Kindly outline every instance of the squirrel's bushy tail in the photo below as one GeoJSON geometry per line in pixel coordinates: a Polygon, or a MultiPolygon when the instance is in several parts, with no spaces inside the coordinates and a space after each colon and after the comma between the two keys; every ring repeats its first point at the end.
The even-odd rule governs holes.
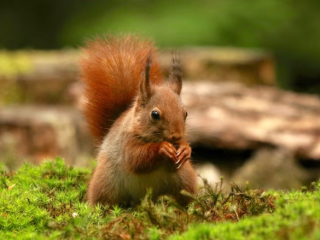
{"type": "Polygon", "coordinates": [[[85,90],[86,102],[84,110],[90,130],[93,136],[100,142],[108,132],[113,123],[130,105],[133,101],[136,95],[142,75],[146,66],[147,57],[151,54],[152,58],[152,62],[150,70],[150,81],[154,83],[159,83],[162,79],[162,75],[158,64],[154,58],[156,50],[152,41],[146,40],[138,36],[126,35],[121,36],[111,36],[107,38],[99,38],[87,42],[86,46],[82,50],[82,56],[79,61],[81,78],[85,85],[85,90]]]}

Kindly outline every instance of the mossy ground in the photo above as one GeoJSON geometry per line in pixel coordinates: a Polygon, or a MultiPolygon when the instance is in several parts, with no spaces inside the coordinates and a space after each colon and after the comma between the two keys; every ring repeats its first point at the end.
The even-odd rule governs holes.
{"type": "Polygon", "coordinates": [[[320,239],[320,183],[316,183],[308,190],[285,193],[281,192],[241,189],[232,183],[232,191],[229,195],[222,192],[222,185],[218,184],[214,190],[206,185],[199,195],[195,197],[193,203],[186,209],[179,206],[170,197],[162,197],[156,204],[150,200],[152,192],[148,194],[140,205],[133,209],[123,209],[117,206],[90,208],[85,201],[85,197],[87,182],[90,177],[91,169],[77,169],[66,165],[64,161],[60,159],[45,162],[39,166],[33,166],[27,163],[15,173],[6,171],[4,166],[0,167],[0,239],[168,239],[312,239],[320,239]]]}

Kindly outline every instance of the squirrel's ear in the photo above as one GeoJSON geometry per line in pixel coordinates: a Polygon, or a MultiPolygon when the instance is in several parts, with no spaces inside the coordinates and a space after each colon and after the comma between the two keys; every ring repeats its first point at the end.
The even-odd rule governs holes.
{"type": "Polygon", "coordinates": [[[145,68],[144,75],[142,78],[140,82],[139,98],[140,104],[142,104],[143,105],[147,103],[150,98],[152,94],[152,91],[150,83],[150,75],[151,59],[151,55],[149,54],[147,58],[146,66],[145,68]]]}
{"type": "Polygon", "coordinates": [[[180,95],[182,87],[182,72],[180,60],[177,56],[173,55],[172,62],[172,69],[169,78],[169,84],[173,91],[180,95]]]}

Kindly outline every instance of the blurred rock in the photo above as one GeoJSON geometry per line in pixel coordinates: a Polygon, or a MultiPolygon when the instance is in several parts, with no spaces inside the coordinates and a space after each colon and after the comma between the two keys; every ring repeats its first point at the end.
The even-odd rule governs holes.
{"type": "Polygon", "coordinates": [[[297,189],[311,181],[311,177],[309,173],[298,164],[297,160],[293,157],[291,153],[286,150],[282,149],[263,148],[258,150],[257,150],[253,157],[248,160],[243,166],[236,171],[231,179],[234,182],[239,185],[245,186],[245,185],[248,180],[250,188],[273,189],[297,189]]]}

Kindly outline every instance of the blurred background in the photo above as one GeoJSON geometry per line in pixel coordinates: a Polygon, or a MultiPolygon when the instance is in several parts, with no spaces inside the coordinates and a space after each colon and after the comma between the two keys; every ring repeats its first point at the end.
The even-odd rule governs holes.
{"type": "Polygon", "coordinates": [[[319,64],[320,60],[320,16],[317,12],[320,8],[320,2],[315,0],[300,1],[288,0],[264,0],[256,1],[222,0],[178,1],[116,0],[103,1],[95,0],[76,0],[64,1],[34,0],[26,2],[15,1],[1,1],[0,16],[0,49],[57,49],[82,46],[85,39],[90,38],[98,34],[125,32],[138,32],[154,38],[160,47],[172,47],[196,45],[232,46],[250,48],[261,48],[269,50],[277,60],[278,82],[280,86],[298,91],[319,93],[320,84],[318,80],[320,76],[319,64]]]}
{"type": "Polygon", "coordinates": [[[71,164],[86,165],[88,159],[93,158],[95,146],[87,131],[80,111],[82,86],[78,84],[78,67],[79,47],[84,46],[84,41],[100,34],[137,33],[152,38],[163,51],[159,59],[167,73],[170,63],[170,51],[175,48],[180,51],[187,81],[183,98],[190,109],[191,141],[194,147],[194,158],[201,172],[207,172],[214,182],[222,175],[229,179],[241,182],[249,181],[258,186],[278,188],[297,188],[319,178],[320,140],[320,101],[318,97],[320,90],[320,2],[315,0],[300,1],[288,0],[211,0],[170,1],[166,0],[111,0],[107,1],[95,0],[42,0],[20,1],[14,0],[0,2],[0,160],[13,169],[25,161],[41,162],[43,158],[60,155],[66,158],[71,164]],[[271,183],[270,177],[278,180],[271,183]],[[199,104],[204,108],[198,109],[199,104]]]}

